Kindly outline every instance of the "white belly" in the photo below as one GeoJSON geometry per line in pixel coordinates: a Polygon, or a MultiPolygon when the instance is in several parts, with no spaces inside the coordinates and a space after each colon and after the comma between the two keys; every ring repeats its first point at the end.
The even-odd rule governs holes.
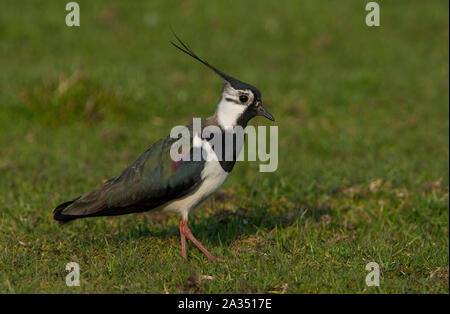
{"type": "MultiPolygon", "coordinates": [[[[163,212],[174,212],[179,214],[183,220],[187,220],[189,212],[211,196],[225,181],[229,174],[228,172],[224,171],[217,159],[218,158],[210,158],[205,162],[205,166],[201,174],[202,182],[198,188],[193,192],[181,198],[168,203],[161,208],[163,212]]],[[[215,157],[215,154],[207,141],[202,141],[202,147],[207,151],[208,155],[215,157]]]]}

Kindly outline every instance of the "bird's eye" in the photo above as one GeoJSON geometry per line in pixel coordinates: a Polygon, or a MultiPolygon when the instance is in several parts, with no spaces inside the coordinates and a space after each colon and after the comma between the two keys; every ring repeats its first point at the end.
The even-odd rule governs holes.
{"type": "Polygon", "coordinates": [[[239,99],[242,103],[246,103],[248,100],[248,96],[244,95],[240,95],[239,98],[239,99]]]}

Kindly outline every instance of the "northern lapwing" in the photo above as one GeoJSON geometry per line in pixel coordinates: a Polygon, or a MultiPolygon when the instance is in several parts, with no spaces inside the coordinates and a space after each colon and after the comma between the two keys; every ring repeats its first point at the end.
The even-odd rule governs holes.
{"type": "MultiPolygon", "coordinates": [[[[262,106],[261,93],[257,88],[234,78],[217,69],[199,57],[174,34],[178,44],[171,41],[172,45],[200,62],[218,74],[224,81],[222,93],[215,114],[209,118],[201,120],[201,129],[210,126],[216,126],[220,134],[202,138],[200,134],[191,134],[192,145],[188,153],[191,157],[195,148],[200,148],[209,157],[197,160],[186,158],[175,160],[171,158],[170,151],[172,145],[177,139],[170,136],[161,139],[156,142],[135,161],[118,176],[107,181],[96,189],[57,206],[53,212],[54,219],[60,222],[67,222],[75,219],[91,217],[121,215],[159,209],[164,212],[176,212],[180,217],[179,227],[181,239],[182,257],[186,260],[186,236],[211,260],[223,261],[211,254],[192,234],[187,224],[189,212],[211,196],[226,180],[233,168],[239,152],[243,145],[243,140],[239,148],[235,146],[231,160],[224,158],[216,158],[216,151],[208,144],[214,136],[222,136],[231,128],[238,126],[245,128],[250,119],[257,116],[263,116],[273,121],[273,116],[262,106]]],[[[185,127],[192,132],[192,125],[185,127]]]]}

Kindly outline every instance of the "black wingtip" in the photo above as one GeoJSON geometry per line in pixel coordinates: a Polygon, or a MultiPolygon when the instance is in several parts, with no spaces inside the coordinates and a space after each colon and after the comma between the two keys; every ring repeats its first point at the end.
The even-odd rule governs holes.
{"type": "Polygon", "coordinates": [[[64,215],[62,212],[65,208],[69,206],[81,197],[78,197],[74,199],[61,204],[56,207],[53,212],[53,218],[60,224],[64,224],[75,219],[77,218],[71,215],[64,215]]]}

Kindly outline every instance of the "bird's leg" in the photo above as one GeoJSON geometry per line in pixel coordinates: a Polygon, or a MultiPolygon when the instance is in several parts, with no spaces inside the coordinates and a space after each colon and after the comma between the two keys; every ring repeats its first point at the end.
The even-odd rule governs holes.
{"type": "Polygon", "coordinates": [[[181,219],[179,224],[180,230],[181,244],[182,252],[182,257],[183,259],[187,259],[186,246],[186,239],[185,235],[183,231],[183,222],[181,219]]]}
{"type": "MultiPolygon", "coordinates": [[[[217,258],[212,255],[193,235],[190,230],[187,224],[187,221],[180,221],[180,232],[183,234],[190,240],[206,255],[209,260],[214,261],[214,260],[222,262],[224,261],[220,258],[217,258]]],[[[183,243],[182,244],[182,254],[183,252],[183,243]]],[[[182,242],[183,242],[183,238],[182,237],[182,242]]]]}

